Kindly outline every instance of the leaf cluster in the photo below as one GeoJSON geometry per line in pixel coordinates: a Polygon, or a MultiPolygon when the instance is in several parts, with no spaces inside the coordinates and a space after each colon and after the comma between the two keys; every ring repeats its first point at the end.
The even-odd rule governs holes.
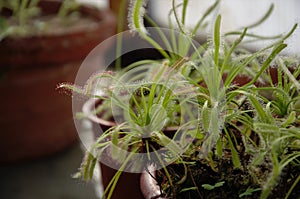
{"type": "MultiPolygon", "coordinates": [[[[178,182],[173,181],[171,176],[166,167],[163,168],[169,187],[176,183],[181,183],[186,179],[189,167],[198,161],[207,165],[215,172],[219,172],[219,163],[230,158],[233,168],[243,172],[247,171],[247,179],[260,187],[256,189],[250,188],[241,192],[240,197],[250,195],[254,192],[261,191],[261,198],[268,198],[286,168],[300,168],[300,85],[299,81],[300,73],[299,61],[280,54],[287,46],[284,42],[296,30],[296,24],[287,34],[273,37],[273,43],[255,52],[248,51],[240,46],[245,38],[270,39],[249,33],[251,29],[263,23],[271,13],[273,9],[273,4],[262,18],[240,30],[223,34],[221,32],[222,19],[220,15],[215,18],[213,37],[199,46],[194,41],[195,35],[200,29],[205,27],[207,18],[215,11],[220,1],[216,1],[210,6],[192,30],[186,28],[185,23],[188,1],[184,0],[182,4],[176,5],[174,0],[172,9],[169,14],[169,22],[170,34],[166,35],[144,11],[145,1],[141,0],[134,0],[131,5],[129,16],[131,30],[158,49],[165,59],[159,61],[143,60],[135,63],[113,74],[103,73],[93,76],[83,90],[71,87],[74,91],[93,98],[97,98],[109,102],[104,105],[112,110],[112,115],[124,116],[123,120],[102,134],[94,145],[94,149],[98,154],[85,163],[82,168],[82,173],[92,173],[91,166],[99,154],[112,145],[131,152],[141,152],[149,154],[164,146],[168,151],[163,160],[157,155],[160,164],[165,165],[170,163],[183,165],[185,175],[178,182]],[[144,26],[142,18],[146,18],[155,28],[167,49],[163,50],[159,43],[153,39],[144,26]],[[94,83],[105,78],[110,79],[107,87],[93,87],[94,83]],[[163,130],[171,126],[178,126],[172,136],[167,135],[163,130]],[[227,36],[237,35],[236,40],[227,40],[227,36]],[[101,90],[101,95],[96,94],[95,90],[101,90]],[[175,17],[176,24],[171,20],[171,16],[175,17]]],[[[132,156],[120,153],[112,147],[112,157],[124,162],[106,190],[105,195],[111,196],[118,179],[129,160],[132,156]]],[[[213,189],[227,183],[223,182],[215,185],[205,184],[201,185],[206,189],[213,189]]],[[[286,199],[299,181],[299,172],[296,179],[290,179],[294,182],[287,194],[286,199]]],[[[156,164],[147,154],[143,160],[150,164],[156,164]]],[[[194,190],[194,188],[184,187],[182,191],[194,190]]],[[[70,88],[69,84],[61,87],[70,88]]]]}

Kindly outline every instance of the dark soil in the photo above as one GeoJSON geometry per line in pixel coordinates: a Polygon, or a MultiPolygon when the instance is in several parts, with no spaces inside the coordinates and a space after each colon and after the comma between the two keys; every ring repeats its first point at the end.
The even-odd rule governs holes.
{"type": "MultiPolygon", "coordinates": [[[[268,163],[254,169],[234,169],[231,160],[227,158],[220,158],[219,160],[215,160],[216,165],[212,168],[206,161],[198,161],[193,165],[188,166],[187,173],[185,176],[184,168],[182,164],[175,164],[169,165],[167,169],[172,177],[172,186],[168,181],[163,169],[157,172],[157,180],[164,192],[163,196],[167,198],[186,199],[229,199],[242,198],[246,199],[259,198],[261,193],[261,188],[266,180],[270,171],[268,163]],[[202,185],[214,185],[223,181],[223,185],[214,188],[210,190],[204,188],[202,185]],[[256,190],[248,195],[241,195],[249,188],[256,190]],[[184,176],[186,177],[185,181],[179,184],[178,182],[182,180],[184,176]],[[187,189],[192,187],[198,187],[191,190],[185,191],[183,190],[187,189]]],[[[300,168],[288,168],[283,173],[276,186],[269,197],[273,199],[283,199],[300,173],[300,168]]],[[[294,199],[300,198],[300,184],[298,183],[291,194],[289,198],[294,199]]]]}

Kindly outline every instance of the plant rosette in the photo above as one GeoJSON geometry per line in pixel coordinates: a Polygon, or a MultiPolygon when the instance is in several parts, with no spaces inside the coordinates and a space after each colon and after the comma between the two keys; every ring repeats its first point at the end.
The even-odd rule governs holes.
{"type": "MultiPolygon", "coordinates": [[[[169,161],[159,162],[164,161],[163,157],[168,155],[171,160],[175,152],[176,158],[180,152],[185,148],[188,142],[183,143],[183,136],[190,137],[195,132],[190,125],[190,131],[182,134],[184,128],[180,127],[180,123],[185,123],[188,121],[194,121],[199,114],[192,110],[198,110],[191,104],[193,98],[194,102],[193,88],[186,86],[186,82],[182,81],[176,76],[176,81],[169,79],[169,75],[174,69],[169,70],[169,67],[166,62],[156,61],[151,61],[151,63],[136,66],[131,70],[126,72],[120,77],[107,73],[95,74],[97,85],[101,85],[102,96],[98,96],[100,99],[92,99],[88,100],[84,107],[84,111],[80,117],[87,117],[101,127],[103,134],[96,134],[98,144],[104,146],[101,154],[94,155],[100,159],[103,176],[104,186],[107,186],[112,177],[111,173],[121,169],[124,165],[122,164],[128,156],[133,156],[121,171],[137,173],[131,175],[136,177],[135,182],[139,183],[139,175],[146,167],[149,158],[158,165],[162,164],[166,165],[169,161]],[[180,137],[182,144],[182,148],[177,147],[176,153],[173,142],[178,142],[180,137]],[[117,82],[105,83],[108,78],[117,82]],[[105,84],[109,85],[109,89],[102,86],[105,84]],[[108,182],[106,175],[111,177],[108,182]]],[[[88,84],[94,85],[95,78],[91,78],[88,84]]],[[[98,129],[94,131],[99,133],[99,126],[94,126],[93,129],[98,129]]],[[[89,169],[90,165],[85,165],[85,169],[89,169]]]]}
{"type": "MultiPolygon", "coordinates": [[[[194,104],[197,99],[193,92],[193,88],[184,81],[181,74],[172,75],[177,72],[177,68],[182,60],[173,64],[173,67],[169,67],[169,61],[155,61],[149,60],[145,65],[145,61],[139,62],[127,67],[123,70],[115,73],[111,72],[107,72],[97,73],[90,77],[84,88],[67,84],[58,85],[91,98],[84,104],[82,113],[76,114],[78,118],[87,118],[93,122],[94,136],[97,142],[88,154],[87,162],[83,163],[83,168],[84,178],[89,178],[91,164],[95,164],[95,158],[100,161],[102,170],[104,187],[110,186],[109,184],[114,174],[121,170],[124,176],[131,176],[125,172],[132,172],[138,174],[132,174],[133,182],[137,184],[135,187],[139,189],[139,180],[140,174],[146,167],[146,162],[144,160],[150,159],[158,165],[162,164],[164,165],[172,161],[160,162],[167,153],[170,159],[182,151],[189,142],[184,142],[182,137],[190,137],[197,131],[192,131],[192,126],[189,126],[190,130],[183,133],[184,127],[180,127],[180,123],[185,123],[188,121],[196,121],[195,119],[198,115],[197,109],[194,104]],[[173,141],[178,142],[181,137],[182,144],[182,148],[177,147],[174,155],[174,146],[173,141]],[[130,159],[125,168],[121,168],[126,157],[131,156],[137,156],[130,159]],[[96,146],[98,144],[102,146],[101,153],[96,146]]],[[[119,196],[118,191],[116,191],[112,198],[119,196]]],[[[136,190],[130,192],[134,195],[136,190]]]]}

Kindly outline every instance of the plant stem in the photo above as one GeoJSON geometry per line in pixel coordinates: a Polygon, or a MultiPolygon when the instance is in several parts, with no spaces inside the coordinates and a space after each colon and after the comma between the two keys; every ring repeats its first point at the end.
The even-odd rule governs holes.
{"type": "Polygon", "coordinates": [[[284,199],[288,199],[295,187],[299,182],[300,180],[300,175],[299,175],[296,180],[295,180],[293,184],[288,191],[288,192],[285,197],[284,199]]]}
{"type": "Polygon", "coordinates": [[[119,7],[118,16],[118,20],[117,31],[118,35],[117,36],[116,53],[116,66],[115,64],[116,70],[121,70],[121,62],[122,44],[122,34],[118,34],[121,33],[123,31],[124,25],[124,19],[127,2],[127,0],[121,0],[120,9],[119,7]]]}
{"type": "Polygon", "coordinates": [[[140,36],[144,39],[159,51],[164,57],[168,59],[170,58],[169,56],[161,46],[154,40],[150,37],[149,37],[146,29],[143,23],[143,17],[145,13],[143,7],[146,2],[145,0],[132,0],[133,4],[131,9],[130,12],[132,16],[129,17],[129,26],[131,30],[136,31],[138,32],[140,36]]]}

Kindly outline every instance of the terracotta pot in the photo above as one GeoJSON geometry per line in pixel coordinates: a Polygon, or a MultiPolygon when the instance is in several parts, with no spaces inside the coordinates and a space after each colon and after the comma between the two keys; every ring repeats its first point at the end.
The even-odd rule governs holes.
{"type": "MultiPolygon", "coordinates": [[[[247,74],[238,74],[231,83],[237,86],[242,86],[250,82],[252,79],[251,77],[246,75],[247,74]]],[[[278,66],[272,66],[268,68],[265,73],[270,73],[271,79],[273,84],[276,85],[278,82],[278,66]]],[[[269,85],[269,82],[262,82],[256,81],[254,84],[255,86],[260,87],[269,85]]],[[[224,74],[222,78],[224,82],[226,80],[227,76],[227,74],[224,74]]],[[[290,67],[291,68],[288,68],[291,73],[295,72],[294,71],[294,69],[290,67]]],[[[300,75],[295,79],[300,80],[300,75]]],[[[281,77],[283,78],[283,73],[281,77]]]]}
{"type": "MultiPolygon", "coordinates": [[[[136,199],[141,199],[143,198],[142,194],[140,190],[140,173],[131,173],[123,172],[120,178],[112,196],[112,199],[121,199],[127,196],[128,197],[136,199]]],[[[103,132],[104,132],[116,124],[115,122],[111,121],[104,120],[96,115],[90,114],[89,119],[93,122],[93,126],[95,139],[100,135],[96,133],[99,128],[99,124],[103,132]]],[[[102,179],[102,183],[104,191],[117,171],[114,169],[100,162],[101,173],[102,179]]],[[[83,105],[83,112],[88,113],[94,110],[94,108],[101,104],[101,100],[95,99],[90,99],[83,105]]],[[[112,158],[111,159],[109,155],[105,154],[103,158],[110,158],[108,161],[112,162],[112,164],[116,164],[112,158]]],[[[109,153],[109,150],[106,150],[105,153],[109,153]]]]}
{"type": "MultiPolygon", "coordinates": [[[[116,19],[114,15],[108,11],[100,11],[96,9],[83,6],[80,11],[82,15],[93,19],[96,25],[89,29],[79,29],[74,32],[66,32],[66,34],[54,35],[35,36],[20,38],[6,38],[0,42],[0,69],[1,73],[0,86],[0,91],[2,94],[0,100],[1,107],[0,124],[1,128],[0,135],[0,154],[1,158],[0,162],[5,162],[36,158],[55,153],[62,150],[76,142],[77,135],[73,121],[70,98],[60,94],[54,89],[59,82],[74,81],[78,68],[85,57],[95,46],[108,37],[115,33],[116,19]]],[[[52,13],[56,11],[60,5],[60,1],[41,1],[41,7],[44,13],[52,13]]]]}
{"type": "MultiPolygon", "coordinates": [[[[144,198],[140,189],[140,179],[141,173],[133,173],[123,172],[119,180],[116,188],[114,191],[112,198],[115,199],[119,199],[124,198],[124,195],[130,196],[130,197],[135,199],[144,198]]],[[[108,121],[101,118],[101,117],[94,114],[90,114],[97,106],[101,104],[101,100],[97,99],[90,99],[83,105],[83,112],[87,114],[89,118],[93,123],[94,135],[95,139],[100,135],[96,132],[99,130],[99,124],[103,132],[116,125],[115,121],[108,121]]],[[[102,181],[104,189],[106,188],[117,171],[117,170],[110,167],[100,162],[100,166],[102,175],[102,181]]],[[[112,159],[110,153],[109,149],[104,151],[105,155],[104,155],[99,158],[106,158],[105,162],[109,162],[117,167],[118,167],[118,163],[112,159]]],[[[167,136],[172,137],[177,130],[176,127],[165,128],[164,132],[167,136]]]]}
{"type": "MultiPolygon", "coordinates": [[[[80,61],[98,44],[103,40],[115,33],[116,21],[116,17],[110,11],[104,10],[99,11],[98,9],[86,6],[82,6],[80,10],[82,17],[92,18],[95,23],[93,27],[86,29],[86,27],[70,32],[70,31],[62,34],[52,35],[44,35],[25,37],[18,38],[10,37],[6,38],[0,42],[0,63],[2,67],[10,69],[17,67],[39,67],[47,65],[60,64],[72,61],[80,61]]],[[[43,13],[48,14],[57,12],[58,9],[61,3],[58,1],[43,1],[40,3],[43,13]]]]}

